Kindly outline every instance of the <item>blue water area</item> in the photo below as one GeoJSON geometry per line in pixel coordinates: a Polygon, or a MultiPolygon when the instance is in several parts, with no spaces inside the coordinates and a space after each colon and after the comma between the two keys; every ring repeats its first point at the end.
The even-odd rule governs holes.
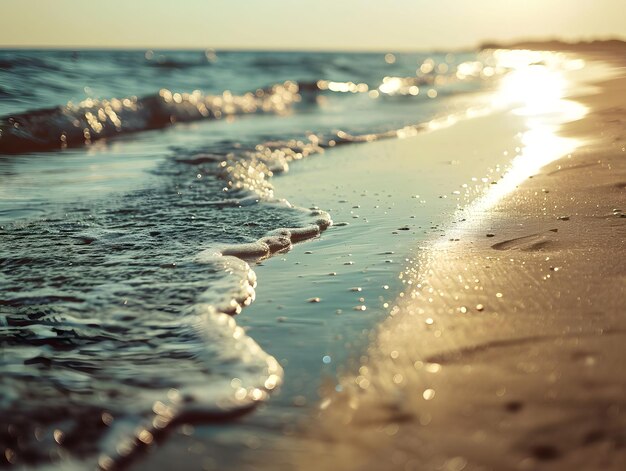
{"type": "Polygon", "coordinates": [[[319,234],[330,222],[324,209],[295,208],[274,192],[271,177],[298,165],[298,160],[335,147],[395,137],[401,127],[419,131],[421,123],[445,112],[444,97],[481,89],[480,77],[458,77],[457,65],[478,59],[476,53],[340,53],[188,51],[58,51],[0,50],[0,342],[3,353],[0,357],[0,438],[7,462],[33,465],[89,461],[106,469],[146,445],[171,424],[192,418],[198,421],[224,420],[255,407],[282,381],[282,367],[231,319],[253,299],[254,275],[247,263],[290,248],[292,243],[319,234]],[[220,255],[226,245],[241,258],[220,255]]]}

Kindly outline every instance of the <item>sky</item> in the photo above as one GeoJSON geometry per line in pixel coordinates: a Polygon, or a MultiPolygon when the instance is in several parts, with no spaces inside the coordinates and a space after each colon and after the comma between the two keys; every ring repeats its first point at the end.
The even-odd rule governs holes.
{"type": "Polygon", "coordinates": [[[487,40],[508,41],[523,38],[549,38],[582,39],[616,37],[626,39],[626,0],[177,0],[0,0],[0,47],[26,46],[67,47],[192,48],[239,49],[374,50],[412,50],[469,48],[487,40]]]}

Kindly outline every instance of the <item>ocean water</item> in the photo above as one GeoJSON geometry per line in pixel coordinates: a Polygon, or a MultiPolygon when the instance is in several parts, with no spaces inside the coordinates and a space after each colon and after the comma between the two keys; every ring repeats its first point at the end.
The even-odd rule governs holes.
{"type": "Polygon", "coordinates": [[[304,158],[323,154],[332,148],[418,133],[431,119],[454,112],[446,98],[482,90],[499,71],[488,54],[471,52],[402,54],[184,51],[0,51],[0,414],[0,442],[5,450],[3,464],[68,466],[69,462],[87,462],[108,470],[167,432],[173,424],[229,420],[253,409],[282,384],[282,365],[236,325],[236,315],[255,299],[255,262],[289,251],[293,243],[318,236],[333,223],[323,208],[297,208],[274,191],[272,176],[285,172],[304,158]]]}

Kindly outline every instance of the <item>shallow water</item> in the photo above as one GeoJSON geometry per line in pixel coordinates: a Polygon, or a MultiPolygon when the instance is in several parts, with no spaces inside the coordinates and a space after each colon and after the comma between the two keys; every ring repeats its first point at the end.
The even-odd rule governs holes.
{"type": "MultiPolygon", "coordinates": [[[[36,464],[85,459],[107,469],[150,442],[173,422],[222,420],[249,410],[282,382],[282,367],[230,318],[254,300],[255,275],[241,258],[252,262],[289,249],[294,242],[317,236],[331,221],[325,210],[295,208],[274,191],[271,176],[298,165],[296,161],[341,145],[415,134],[430,118],[461,110],[466,104],[459,100],[454,108],[442,98],[483,88],[490,57],[473,54],[380,54],[308,53],[215,53],[211,51],[4,51],[0,53],[0,115],[0,193],[0,338],[2,343],[0,421],[8,425],[0,433],[9,463],[36,464]]],[[[378,317],[363,317],[364,323],[341,322],[347,334],[370,327],[378,317]]],[[[431,214],[417,211],[418,222],[424,224],[431,214]]],[[[346,258],[345,247],[336,246],[335,256],[346,258]]],[[[321,166],[332,167],[332,160],[320,158],[321,166]]],[[[379,227],[373,216],[370,227],[379,227]]]]}

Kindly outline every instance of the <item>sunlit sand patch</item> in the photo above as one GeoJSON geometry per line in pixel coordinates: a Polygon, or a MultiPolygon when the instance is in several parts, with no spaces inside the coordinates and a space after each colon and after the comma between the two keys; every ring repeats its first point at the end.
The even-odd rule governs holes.
{"type": "Polygon", "coordinates": [[[559,54],[534,51],[511,51],[499,50],[494,53],[497,63],[512,70],[500,80],[500,84],[492,99],[493,108],[513,107],[513,113],[524,118],[526,129],[519,137],[520,146],[509,167],[501,178],[490,187],[488,191],[468,208],[468,213],[479,214],[487,210],[503,197],[511,192],[525,180],[535,174],[540,168],[559,158],[572,153],[575,149],[583,144],[582,140],[559,135],[559,130],[563,123],[582,119],[588,112],[586,106],[566,98],[567,94],[576,85],[568,78],[567,73],[581,68],[585,64],[579,59],[564,58],[559,54]]]}
{"type": "MultiPolygon", "coordinates": [[[[492,184],[486,179],[485,193],[461,213],[466,220],[449,232],[452,238],[434,244],[399,275],[406,287],[395,303],[390,303],[389,318],[379,329],[357,372],[342,376],[339,381],[339,394],[332,390],[322,401],[319,414],[321,429],[312,431],[315,438],[318,432],[339,469],[374,469],[383,464],[391,469],[463,469],[477,464],[476,457],[497,469],[518,459],[522,465],[531,470],[536,463],[561,458],[562,451],[548,440],[516,435],[520,441],[514,457],[507,455],[507,435],[495,430],[502,419],[494,403],[503,402],[503,413],[518,413],[525,403],[508,398],[506,388],[497,386],[498,380],[516,385],[520,391],[533,391],[533,386],[510,372],[509,367],[528,375],[545,370],[540,360],[528,355],[528,345],[549,344],[577,334],[559,332],[551,337],[549,325],[538,329],[532,322],[540,322],[542,302],[553,298],[538,299],[530,292],[520,298],[519,286],[506,286],[510,270],[522,270],[530,278],[545,282],[559,268],[547,257],[530,271],[523,268],[526,261],[518,261],[516,254],[510,255],[510,267],[499,256],[500,252],[521,251],[534,258],[550,247],[557,230],[492,242],[493,262],[470,243],[456,245],[456,241],[468,239],[487,213],[546,165],[575,151],[585,141],[559,136],[561,124],[583,118],[589,110],[584,106],[565,99],[571,86],[566,73],[584,65],[581,61],[565,62],[562,68],[551,67],[550,55],[525,51],[497,51],[496,56],[513,71],[501,81],[501,88],[494,93],[493,107],[510,106],[524,121],[526,129],[519,137],[520,147],[504,175],[492,184]],[[494,365],[474,363],[469,353],[485,352],[494,365]],[[501,311],[527,316],[528,320],[519,319],[513,324],[504,320],[501,311]],[[472,416],[494,422],[472,423],[472,416]],[[508,361],[498,357],[508,353],[512,359],[508,361]],[[485,385],[475,383],[482,374],[485,385]],[[494,456],[484,455],[487,447],[494,456]],[[533,276],[546,270],[544,277],[533,276]]],[[[569,378],[573,372],[568,365],[561,370],[569,378]]],[[[531,422],[537,427],[544,421],[538,417],[531,422]]],[[[523,284],[525,276],[515,282],[523,284]]],[[[576,397],[586,404],[588,399],[576,397]]]]}

